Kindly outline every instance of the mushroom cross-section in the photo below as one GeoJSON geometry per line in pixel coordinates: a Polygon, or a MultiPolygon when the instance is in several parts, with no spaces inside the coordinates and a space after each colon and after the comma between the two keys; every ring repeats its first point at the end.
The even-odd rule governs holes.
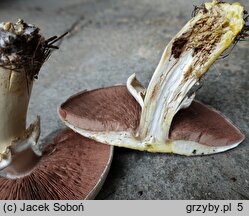
{"type": "Polygon", "coordinates": [[[160,61],[146,89],[138,82],[134,74],[128,78],[126,86],[117,86],[78,93],[70,98],[60,106],[59,111],[60,116],[67,126],[84,136],[102,143],[145,151],[193,155],[210,154],[224,151],[235,147],[244,140],[244,135],[223,115],[211,108],[197,101],[193,101],[195,94],[188,94],[193,86],[199,83],[201,78],[215,61],[237,38],[244,31],[245,23],[244,8],[238,3],[231,4],[214,0],[205,4],[196,11],[194,16],[167,45],[160,61]]]}

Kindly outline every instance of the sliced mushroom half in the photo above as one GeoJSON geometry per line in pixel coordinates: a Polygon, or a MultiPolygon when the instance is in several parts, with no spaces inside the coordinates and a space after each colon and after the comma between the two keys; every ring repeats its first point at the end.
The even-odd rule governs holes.
{"type": "Polygon", "coordinates": [[[128,78],[126,86],[118,86],[83,92],[68,99],[59,109],[59,115],[66,125],[82,135],[102,143],[145,151],[183,154],[184,155],[196,155],[218,153],[233,148],[243,141],[244,135],[225,117],[213,109],[197,101],[192,102],[195,95],[189,93],[193,86],[199,83],[201,78],[215,61],[236,39],[243,31],[245,26],[244,8],[238,3],[231,4],[218,1],[213,1],[205,4],[197,10],[195,15],[168,44],[146,90],[136,79],[135,74],[128,78]]]}

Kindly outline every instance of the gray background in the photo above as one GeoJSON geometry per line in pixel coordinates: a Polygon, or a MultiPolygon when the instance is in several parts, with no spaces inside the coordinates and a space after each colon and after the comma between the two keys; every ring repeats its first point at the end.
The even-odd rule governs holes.
{"type": "MultiPolygon", "coordinates": [[[[41,70],[39,78],[34,87],[29,110],[29,121],[33,120],[38,113],[42,118],[42,131],[41,138],[45,139],[50,133],[64,127],[57,115],[57,106],[71,95],[83,89],[91,89],[125,82],[128,76],[135,72],[144,85],[147,85],[165,47],[170,38],[189,20],[194,5],[199,5],[205,1],[174,0],[69,0],[0,0],[0,15],[2,21],[14,21],[19,17],[40,27],[45,36],[59,35],[67,31],[71,31],[70,35],[63,40],[60,50],[55,52],[41,70]]],[[[249,42],[240,42],[228,58],[216,62],[206,77],[204,85],[197,95],[198,99],[218,109],[233,121],[246,134],[246,140],[237,148],[228,152],[210,156],[198,157],[186,157],[175,155],[146,153],[120,148],[115,148],[113,163],[107,180],[97,198],[102,199],[249,199],[249,159],[248,155],[249,145],[249,76],[248,67],[249,42]]],[[[243,4],[249,9],[249,4],[248,0],[242,0],[243,4]]]]}

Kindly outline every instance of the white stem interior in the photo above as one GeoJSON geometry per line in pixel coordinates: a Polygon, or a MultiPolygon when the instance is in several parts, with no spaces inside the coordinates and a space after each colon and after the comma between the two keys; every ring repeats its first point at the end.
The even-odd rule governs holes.
{"type": "Polygon", "coordinates": [[[190,88],[199,80],[194,76],[187,80],[185,78],[185,73],[190,70],[191,70],[194,58],[193,58],[191,50],[190,50],[185,53],[183,57],[178,61],[172,57],[166,64],[159,63],[158,67],[155,72],[156,76],[153,76],[149,85],[145,101],[145,109],[150,110],[147,112],[145,112],[141,115],[148,115],[141,120],[146,119],[145,123],[146,127],[143,126],[140,132],[142,136],[146,134],[146,140],[151,140],[152,143],[162,143],[168,139],[170,126],[173,118],[190,88]]]}

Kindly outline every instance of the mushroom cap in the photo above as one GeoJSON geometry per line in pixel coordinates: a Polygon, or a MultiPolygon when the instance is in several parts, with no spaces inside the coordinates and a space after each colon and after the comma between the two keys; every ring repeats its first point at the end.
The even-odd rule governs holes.
{"type": "MultiPolygon", "coordinates": [[[[98,141],[98,133],[107,132],[113,132],[128,131],[135,134],[139,124],[141,108],[138,103],[128,91],[125,85],[116,86],[81,92],[71,97],[62,104],[59,109],[59,114],[62,120],[70,127],[84,136],[92,137],[85,132],[96,133],[94,139],[98,141]]],[[[170,140],[175,143],[172,152],[175,153],[188,155],[203,154],[207,154],[219,152],[227,150],[236,146],[244,139],[244,135],[224,116],[212,108],[195,100],[188,108],[180,110],[173,119],[170,132],[170,140]]],[[[115,145],[115,142],[106,143],[115,145]]],[[[126,147],[124,142],[124,147],[126,147]]]]}
{"type": "Polygon", "coordinates": [[[113,152],[113,147],[105,145],[102,145],[92,140],[90,140],[75,133],[71,130],[67,129],[56,136],[53,144],[48,145],[43,151],[43,155],[39,163],[29,175],[20,178],[14,179],[0,178],[0,200],[17,200],[19,199],[24,200],[47,200],[88,199],[92,199],[96,196],[102,185],[108,173],[112,158],[113,152]]]}

